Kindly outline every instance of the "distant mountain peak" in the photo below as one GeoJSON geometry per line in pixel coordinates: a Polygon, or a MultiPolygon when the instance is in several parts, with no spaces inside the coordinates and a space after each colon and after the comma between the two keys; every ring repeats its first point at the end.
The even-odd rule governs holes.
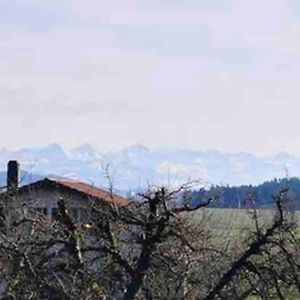
{"type": "Polygon", "coordinates": [[[284,160],[293,159],[294,157],[290,154],[286,152],[281,152],[277,153],[274,157],[276,159],[284,160]]]}
{"type": "Polygon", "coordinates": [[[285,172],[283,166],[287,165],[289,176],[300,176],[300,157],[290,154],[280,153],[276,156],[261,157],[245,153],[232,154],[214,150],[201,151],[178,148],[160,149],[150,149],[141,144],[134,144],[122,150],[114,151],[100,152],[91,145],[86,143],[72,150],[67,151],[57,143],[53,143],[41,148],[29,148],[16,151],[8,151],[0,152],[0,168],[5,172],[8,160],[15,159],[19,160],[22,169],[31,169],[34,173],[45,174],[50,173],[65,177],[72,177],[83,180],[92,181],[105,186],[107,182],[101,168],[107,163],[111,164],[116,189],[125,191],[130,189],[146,187],[150,184],[183,183],[188,180],[199,179],[210,184],[221,184],[237,185],[246,184],[257,184],[264,181],[285,176],[285,172]]]}
{"type": "MultiPolygon", "coordinates": [[[[53,143],[41,148],[40,148],[38,152],[42,155],[49,156],[57,156],[65,158],[66,156],[66,151],[57,143],[53,143]]],[[[28,151],[29,150],[30,152],[30,149],[26,150],[28,151]]],[[[47,158],[46,156],[45,158],[47,158]]]]}
{"type": "Polygon", "coordinates": [[[91,153],[89,154],[95,153],[95,150],[93,146],[92,147],[89,143],[86,143],[82,144],[74,149],[74,151],[78,152],[91,153]]]}
{"type": "Polygon", "coordinates": [[[141,144],[137,143],[138,144],[133,144],[126,148],[127,153],[128,152],[141,153],[145,153],[149,151],[149,149],[145,146],[141,144]]]}
{"type": "Polygon", "coordinates": [[[52,143],[40,149],[42,150],[57,151],[64,151],[62,147],[57,143],[52,143]]]}

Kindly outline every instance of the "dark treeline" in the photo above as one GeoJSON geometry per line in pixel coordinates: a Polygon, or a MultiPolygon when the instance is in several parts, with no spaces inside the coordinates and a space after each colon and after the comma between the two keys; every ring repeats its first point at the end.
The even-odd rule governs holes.
{"type": "MultiPolygon", "coordinates": [[[[218,199],[211,205],[216,207],[227,208],[246,208],[254,204],[256,207],[265,208],[269,208],[275,205],[274,195],[275,196],[284,189],[288,189],[289,197],[289,207],[298,210],[300,209],[300,179],[295,177],[291,178],[275,179],[274,180],[265,182],[257,186],[251,185],[244,185],[236,187],[214,185],[210,188],[209,193],[210,195],[215,197],[218,199]]],[[[202,190],[192,192],[193,198],[193,204],[196,205],[199,200],[203,192],[202,190]]]]}

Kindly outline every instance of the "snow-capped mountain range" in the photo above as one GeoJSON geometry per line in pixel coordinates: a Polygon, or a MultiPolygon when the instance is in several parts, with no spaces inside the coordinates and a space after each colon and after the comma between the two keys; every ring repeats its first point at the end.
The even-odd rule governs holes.
{"type": "Polygon", "coordinates": [[[15,151],[4,149],[0,150],[0,170],[5,171],[8,160],[17,159],[21,164],[21,169],[30,173],[42,175],[55,174],[59,176],[83,180],[90,182],[98,186],[107,186],[107,179],[104,172],[105,166],[109,165],[110,174],[116,189],[123,191],[134,190],[145,187],[149,184],[168,184],[172,185],[187,181],[200,179],[204,185],[219,184],[239,185],[246,184],[258,184],[270,179],[288,176],[300,176],[300,158],[286,153],[280,153],[271,157],[260,157],[245,153],[231,154],[215,151],[195,151],[184,149],[175,149],[153,150],[140,145],[133,145],[120,151],[108,152],[98,151],[89,144],[85,144],[75,149],[67,150],[57,144],[52,144],[42,148],[28,148],[15,151]]]}

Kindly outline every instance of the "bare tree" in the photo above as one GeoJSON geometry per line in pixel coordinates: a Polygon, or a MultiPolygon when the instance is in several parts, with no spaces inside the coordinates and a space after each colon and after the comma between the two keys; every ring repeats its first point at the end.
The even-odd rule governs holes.
{"type": "MultiPolygon", "coordinates": [[[[59,217],[57,221],[50,222],[44,219],[42,215],[28,213],[17,200],[10,203],[8,211],[4,202],[0,211],[0,266],[1,270],[0,287],[0,294],[3,299],[198,299],[247,299],[250,295],[266,299],[276,298],[283,299],[290,295],[300,298],[299,273],[299,238],[296,233],[297,227],[291,212],[285,210],[286,190],[281,191],[275,198],[276,212],[272,221],[268,224],[261,224],[256,210],[253,211],[253,231],[238,239],[238,243],[228,240],[223,243],[215,240],[213,232],[205,218],[201,223],[194,224],[189,217],[190,212],[206,208],[214,199],[208,197],[204,191],[198,205],[194,207],[189,206],[191,182],[176,189],[163,187],[151,188],[123,207],[117,207],[113,204],[104,206],[97,201],[91,201],[89,219],[81,227],[73,220],[63,198],[59,202],[59,217]],[[185,197],[184,206],[175,206],[176,199],[185,197]],[[13,220],[6,215],[12,210],[17,213],[13,220]]],[[[112,200],[115,195],[111,192],[112,200]]]]}

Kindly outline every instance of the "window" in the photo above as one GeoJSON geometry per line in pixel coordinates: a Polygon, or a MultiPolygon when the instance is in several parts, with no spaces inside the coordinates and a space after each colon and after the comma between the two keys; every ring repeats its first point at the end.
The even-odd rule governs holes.
{"type": "Polygon", "coordinates": [[[47,208],[43,208],[43,213],[46,217],[48,215],[47,208]]]}
{"type": "Polygon", "coordinates": [[[44,214],[42,215],[47,216],[47,208],[45,207],[43,208],[37,208],[36,210],[38,214],[44,214]]]}
{"type": "Polygon", "coordinates": [[[70,213],[74,221],[74,222],[78,222],[79,217],[78,210],[77,208],[71,208],[70,211],[70,213]]]}
{"type": "Polygon", "coordinates": [[[58,217],[58,209],[59,208],[55,207],[51,209],[51,216],[52,220],[56,220],[58,217]]]}
{"type": "Polygon", "coordinates": [[[87,222],[89,218],[88,217],[88,213],[86,209],[81,209],[80,214],[80,221],[83,222],[87,222]]]}

